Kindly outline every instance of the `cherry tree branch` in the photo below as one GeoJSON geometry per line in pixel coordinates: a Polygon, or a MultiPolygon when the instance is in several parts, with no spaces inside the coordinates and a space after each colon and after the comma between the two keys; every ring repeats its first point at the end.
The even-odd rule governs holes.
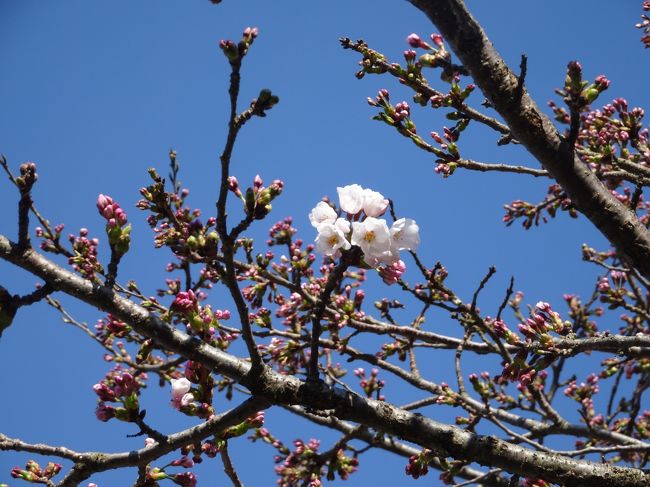
{"type": "Polygon", "coordinates": [[[259,411],[267,408],[271,405],[266,399],[259,397],[251,397],[238,406],[223,414],[217,415],[201,424],[166,437],[166,441],[134,451],[115,453],[91,452],[78,452],[65,447],[58,447],[42,444],[30,444],[18,439],[10,438],[0,433],[0,450],[6,451],[10,450],[28,452],[41,455],[58,457],[72,461],[74,465],[62,481],[58,482],[58,487],[75,487],[95,473],[124,467],[145,465],[150,462],[185,445],[191,444],[218,433],[229,427],[242,422],[259,411]]]}
{"type": "MultiPolygon", "coordinates": [[[[638,469],[621,467],[568,458],[557,454],[532,451],[491,436],[482,436],[460,428],[440,423],[381,401],[366,399],[343,389],[312,382],[308,384],[292,376],[281,375],[266,367],[254,371],[250,363],[207,345],[173,328],[143,308],[103,286],[99,286],[60,267],[32,249],[21,249],[0,234],[0,257],[42,278],[56,289],[111,314],[128,323],[138,332],[156,341],[158,345],[193,360],[197,361],[223,375],[238,381],[254,395],[262,397],[274,404],[301,405],[316,411],[327,412],[342,420],[353,421],[417,444],[433,451],[438,457],[451,457],[504,469],[517,474],[542,478],[552,482],[576,485],[646,486],[650,481],[650,475],[638,469]]],[[[86,467],[82,466],[70,473],[69,477],[75,481],[64,485],[77,485],[84,477],[86,467]]]]}
{"type": "Polygon", "coordinates": [[[650,233],[634,214],[615,198],[598,179],[596,175],[575,155],[572,144],[561,136],[549,118],[544,115],[525,89],[521,89],[517,78],[497,52],[480,25],[469,12],[462,0],[409,0],[412,4],[425,13],[437,27],[494,108],[501,115],[516,138],[543,166],[568,194],[576,208],[586,216],[616,248],[620,255],[632,264],[646,278],[650,277],[650,233]]]}

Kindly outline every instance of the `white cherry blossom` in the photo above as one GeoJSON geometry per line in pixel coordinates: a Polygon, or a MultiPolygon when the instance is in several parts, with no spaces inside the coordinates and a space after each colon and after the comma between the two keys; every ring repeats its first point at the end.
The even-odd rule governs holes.
{"type": "Polygon", "coordinates": [[[389,202],[381,193],[368,189],[363,189],[363,210],[368,217],[378,217],[384,214],[388,206],[389,202]]]}
{"type": "Polygon", "coordinates": [[[394,222],[390,230],[390,234],[394,245],[398,250],[409,250],[414,251],[420,243],[419,228],[417,224],[414,220],[406,218],[402,218],[394,222]]]}
{"type": "Polygon", "coordinates": [[[352,247],[346,236],[350,229],[349,222],[340,218],[334,223],[322,223],[318,228],[319,233],[316,239],[316,248],[318,252],[328,256],[339,257],[341,249],[346,250],[352,247]]]}
{"type": "Polygon", "coordinates": [[[333,223],[337,220],[337,215],[333,208],[327,203],[321,200],[312,210],[309,215],[309,219],[312,225],[317,229],[323,223],[333,223]]]}
{"type": "Polygon", "coordinates": [[[384,253],[390,252],[391,246],[391,242],[390,233],[385,220],[372,217],[367,217],[363,222],[353,222],[352,227],[352,244],[360,247],[364,254],[364,259],[368,263],[375,259],[380,259],[384,253]]]}
{"type": "Polygon", "coordinates": [[[360,212],[364,203],[364,190],[359,184],[354,184],[343,187],[337,187],[337,192],[339,197],[339,201],[341,209],[349,214],[354,215],[360,212]]]}

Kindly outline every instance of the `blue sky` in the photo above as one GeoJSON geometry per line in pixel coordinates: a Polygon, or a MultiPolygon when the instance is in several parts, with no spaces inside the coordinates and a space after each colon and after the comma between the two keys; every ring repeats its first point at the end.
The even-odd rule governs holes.
{"type": "MultiPolygon", "coordinates": [[[[282,197],[274,202],[274,213],[252,231],[262,241],[272,223],[290,214],[305,241],[315,237],[306,214],[324,194],[335,196],[335,187],[355,183],[374,189],[395,201],[398,214],[416,219],[421,227],[421,256],[430,264],[440,259],[450,271],[449,283],[467,299],[491,264],[499,271],[482,297],[482,308],[496,310],[511,274],[531,304],[542,298],[560,306],[562,293],[589,293],[596,270],[579,260],[581,243],[603,247],[603,240],[583,218],[576,221],[561,216],[543,229],[506,228],[501,222],[503,204],[519,198],[535,201],[545,193],[545,183],[517,175],[458,173],[446,181],[433,172],[432,158],[370,117],[375,114],[365,99],[388,87],[394,101],[411,98],[392,78],[370,76],[356,81],[358,55],[340,48],[338,37],[360,38],[398,62],[411,31],[426,36],[436,30],[420,12],[404,1],[306,2],[226,1],[215,7],[206,0],[179,2],[168,0],[89,2],[81,0],[0,0],[0,150],[15,168],[24,161],[36,161],[40,177],[34,192],[37,206],[52,223],[66,222],[66,234],[87,226],[92,235],[101,235],[103,227],[94,205],[99,193],[110,194],[122,204],[134,225],[132,250],[121,267],[121,278],[136,279],[144,292],[153,293],[166,276],[162,268],[170,256],[152,250],[152,238],[141,212],[134,207],[151,165],[166,173],[169,147],[178,151],[183,184],[191,190],[190,204],[210,214],[216,198],[218,157],[226,136],[228,65],[217,45],[221,38],[239,39],[244,26],[258,26],[261,34],[244,63],[240,105],[243,109],[261,88],[271,88],[282,100],[265,119],[255,119],[243,130],[234,153],[233,172],[244,186],[258,173],[267,181],[280,177],[286,184],[282,197]]],[[[142,441],[124,438],[133,429],[124,424],[100,423],[94,418],[95,397],[91,388],[108,370],[98,347],[44,305],[24,309],[0,342],[3,398],[0,402],[0,432],[29,441],[62,444],[78,449],[116,451],[139,447],[142,441]]],[[[529,55],[527,87],[542,106],[562,83],[567,61],[579,59],[589,80],[603,72],[613,81],[602,102],[624,95],[632,106],[648,106],[648,63],[635,25],[640,15],[640,2],[573,1],[505,2],[467,2],[500,52],[512,66],[518,66],[521,53],[529,55]]],[[[271,449],[243,441],[233,444],[233,459],[246,485],[271,485],[274,479],[271,449]]],[[[496,135],[473,127],[461,144],[462,155],[482,161],[538,165],[517,147],[496,148],[496,135]]],[[[350,482],[389,485],[404,481],[404,460],[380,453],[369,453],[350,482]]],[[[168,407],[168,391],[151,387],[146,396],[150,416],[167,432],[191,424],[168,407]]],[[[4,178],[0,186],[0,233],[15,239],[17,194],[4,178]]],[[[298,420],[273,411],[268,422],[287,444],[298,431],[305,439],[318,433],[298,420]]],[[[0,282],[16,294],[30,292],[35,279],[0,262],[0,282]]],[[[441,129],[445,122],[438,112],[413,110],[420,133],[441,129]]],[[[197,470],[203,486],[226,482],[218,462],[207,462],[197,470]]],[[[0,456],[0,482],[19,485],[8,476],[10,467],[24,463],[28,456],[4,452],[0,456]]],[[[132,471],[98,475],[95,481],[102,487],[131,484],[132,471]]],[[[77,318],[93,324],[101,316],[97,311],[64,300],[77,318]]],[[[450,322],[430,322],[431,330],[444,331],[450,322]]],[[[432,380],[443,380],[446,370],[431,369],[432,380]]],[[[336,438],[325,432],[323,448],[336,438]]],[[[471,98],[476,106],[482,99],[478,92],[471,98]]],[[[442,88],[434,72],[428,78],[442,88]]]]}

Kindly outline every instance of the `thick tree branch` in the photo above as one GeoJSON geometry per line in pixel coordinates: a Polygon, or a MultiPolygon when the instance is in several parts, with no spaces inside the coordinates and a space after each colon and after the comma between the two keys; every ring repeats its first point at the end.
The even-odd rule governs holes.
{"type": "Polygon", "coordinates": [[[438,28],[489,101],[507,123],[516,138],[542,165],[558,182],[568,194],[576,208],[584,214],[616,248],[619,253],[646,278],[650,278],[650,233],[631,211],[613,197],[586,165],[575,156],[571,142],[563,139],[551,121],[543,114],[524,88],[519,97],[518,78],[508,67],[492,45],[478,22],[474,19],[461,0],[410,0],[412,4],[424,12],[438,28]]]}
{"type": "Polygon", "coordinates": [[[0,257],[40,277],[57,289],[111,314],[128,323],[138,332],[155,340],[160,346],[197,361],[219,373],[238,381],[255,395],[263,397],[276,404],[299,404],[318,411],[326,411],[340,419],[360,423],[430,449],[439,456],[463,459],[525,475],[543,478],[552,482],[576,485],[646,486],[650,481],[650,475],[638,469],[617,467],[609,465],[571,459],[560,455],[532,451],[491,436],[481,436],[460,428],[443,424],[383,402],[363,398],[347,391],[312,382],[307,384],[295,377],[281,375],[266,367],[260,371],[252,369],[250,363],[202,343],[173,328],[145,309],[102,286],[95,284],[61,268],[32,249],[21,250],[4,236],[0,236],[0,257]]]}

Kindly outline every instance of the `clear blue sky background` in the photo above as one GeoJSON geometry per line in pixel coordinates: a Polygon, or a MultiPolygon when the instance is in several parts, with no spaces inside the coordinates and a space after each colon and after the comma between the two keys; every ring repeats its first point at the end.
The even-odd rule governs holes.
{"type": "MultiPolygon", "coordinates": [[[[40,178],[34,193],[38,207],[52,223],[66,222],[66,234],[84,227],[100,237],[104,228],[94,206],[98,193],[110,194],[122,204],[134,225],[132,250],[121,268],[122,279],[135,279],[148,294],[162,285],[167,254],[152,251],[152,237],[141,213],[134,208],[139,188],[148,183],[147,168],[154,165],[166,174],[168,149],[175,148],[182,165],[181,181],[191,189],[190,204],[210,215],[216,198],[218,157],[226,134],[228,65],[217,45],[221,38],[239,39],[244,26],[259,26],[261,34],[245,62],[241,94],[242,109],[263,88],[271,88],[282,99],[265,120],[255,119],[243,130],[234,154],[233,173],[246,185],[258,171],[266,181],[282,178],[287,186],[271,217],[258,225],[254,234],[262,239],[273,222],[291,214],[305,241],[315,237],[306,213],[325,193],[335,197],[335,187],[356,182],[396,200],[398,214],[415,218],[421,226],[422,256],[430,265],[440,259],[450,271],[449,283],[467,298],[491,264],[499,272],[482,297],[481,307],[494,313],[512,274],[530,304],[544,298],[562,309],[562,293],[590,293],[595,270],[580,260],[580,244],[605,245],[584,218],[575,221],[563,216],[543,229],[506,228],[501,222],[503,204],[518,198],[535,200],[544,196],[546,183],[521,176],[459,172],[447,181],[434,174],[432,158],[383,125],[369,120],[374,113],[364,100],[386,86],[396,101],[409,96],[393,79],[368,76],[360,82],[354,76],[359,56],[339,48],[338,37],[360,38],[399,61],[409,32],[426,36],[435,30],[421,13],[404,1],[307,2],[299,1],[227,0],[215,7],[206,0],[168,1],[0,0],[0,148],[15,169],[24,161],[36,161],[40,178]]],[[[123,423],[99,423],[94,416],[96,398],[91,388],[109,369],[98,346],[66,324],[46,305],[27,308],[0,340],[0,432],[32,442],[66,445],[77,450],[121,451],[141,447],[142,439],[124,438],[135,429],[123,423]]],[[[639,1],[503,2],[470,1],[469,6],[506,60],[517,67],[521,52],[529,56],[527,86],[542,106],[563,81],[567,61],[579,58],[589,79],[603,72],[613,81],[606,100],[624,95],[632,106],[648,106],[648,60],[634,28],[641,11],[639,1]]],[[[243,441],[233,443],[233,459],[246,485],[273,485],[272,448],[243,441]]],[[[487,162],[510,162],[538,166],[526,153],[513,147],[496,148],[496,135],[473,127],[461,146],[463,156],[487,162]]],[[[406,482],[403,459],[373,451],[362,458],[360,470],[348,481],[357,485],[399,485],[406,482]]],[[[152,386],[143,399],[151,423],[167,433],[191,424],[168,406],[169,391],[152,386]]],[[[270,412],[267,425],[287,443],[295,437],[321,436],[324,450],[336,439],[280,412],[270,412]]],[[[17,193],[3,177],[0,187],[0,232],[15,239],[17,193]]],[[[35,279],[0,262],[0,282],[16,294],[33,289],[35,279]]],[[[210,461],[196,469],[202,485],[228,485],[219,462],[210,461]]],[[[445,122],[437,111],[414,110],[419,132],[440,131],[445,122]]],[[[132,470],[101,474],[91,479],[103,487],[131,485],[136,473],[132,470]]],[[[21,485],[9,477],[10,467],[23,464],[30,456],[4,452],[0,454],[0,482],[21,485]]],[[[437,357],[422,371],[435,382],[451,376],[451,356],[437,357]]],[[[93,324],[102,314],[64,300],[77,318],[93,324]]],[[[453,322],[430,320],[427,328],[439,332],[455,330],[453,322]]],[[[389,377],[388,399],[405,402],[395,381],[389,377]]],[[[485,365],[467,360],[467,373],[485,365]]],[[[436,473],[423,482],[438,485],[436,473]]],[[[443,88],[433,72],[429,77],[433,84],[443,88]]],[[[216,300],[215,307],[228,307],[230,303],[216,300]]],[[[476,106],[482,99],[478,92],[472,99],[476,106]]],[[[446,420],[460,412],[448,410],[446,420]]],[[[107,258],[105,242],[100,256],[107,258]]]]}

